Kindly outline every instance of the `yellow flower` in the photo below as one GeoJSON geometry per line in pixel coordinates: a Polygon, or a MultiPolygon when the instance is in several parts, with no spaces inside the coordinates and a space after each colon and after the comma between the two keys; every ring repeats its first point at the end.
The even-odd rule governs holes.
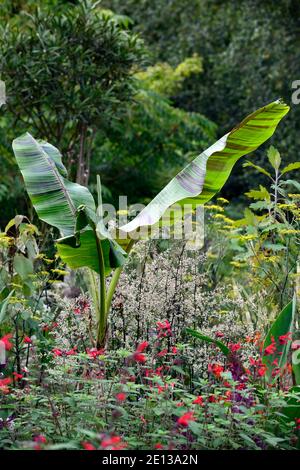
{"type": "Polygon", "coordinates": [[[226,204],[230,203],[229,202],[227,199],[220,197],[216,199],[221,203],[226,204]]]}

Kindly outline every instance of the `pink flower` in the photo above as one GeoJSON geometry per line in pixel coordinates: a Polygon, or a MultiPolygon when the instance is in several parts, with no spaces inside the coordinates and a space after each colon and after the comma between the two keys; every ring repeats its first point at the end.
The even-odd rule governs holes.
{"type": "Polygon", "coordinates": [[[215,333],[215,336],[218,338],[223,338],[224,336],[224,334],[222,332],[218,331],[215,333]]]}
{"type": "Polygon", "coordinates": [[[28,344],[32,344],[32,341],[30,337],[26,336],[25,336],[23,340],[24,343],[28,344]]]}
{"type": "Polygon", "coordinates": [[[294,341],[292,344],[291,349],[294,351],[298,350],[299,348],[300,350],[300,341],[294,341]]]}

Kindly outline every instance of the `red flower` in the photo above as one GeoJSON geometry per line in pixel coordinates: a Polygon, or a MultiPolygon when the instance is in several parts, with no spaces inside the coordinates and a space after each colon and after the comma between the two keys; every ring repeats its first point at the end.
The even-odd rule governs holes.
{"type": "Polygon", "coordinates": [[[117,401],[122,402],[126,400],[126,394],[122,392],[121,392],[117,394],[116,393],[116,397],[117,401]]]}
{"type": "Polygon", "coordinates": [[[67,351],[66,350],[66,355],[68,356],[75,355],[77,352],[77,346],[73,347],[71,350],[67,351]]]}
{"type": "Polygon", "coordinates": [[[177,354],[178,351],[176,347],[174,345],[172,348],[172,352],[173,354],[177,354]]]}
{"type": "Polygon", "coordinates": [[[7,377],[9,378],[0,379],[0,387],[3,386],[10,384],[12,382],[11,378],[7,377]]]}
{"type": "Polygon", "coordinates": [[[52,351],[55,357],[56,356],[61,356],[63,355],[63,351],[57,348],[54,348],[52,351]]]}
{"type": "Polygon", "coordinates": [[[258,375],[262,377],[263,376],[266,374],[267,370],[267,369],[266,365],[261,365],[258,370],[258,375]]]}
{"type": "Polygon", "coordinates": [[[295,420],[296,424],[296,429],[299,430],[300,430],[300,418],[296,418],[295,420]]]}
{"type": "Polygon", "coordinates": [[[12,350],[13,345],[9,340],[11,339],[13,335],[11,334],[7,334],[1,338],[0,337],[0,341],[4,342],[5,346],[5,348],[8,352],[11,348],[12,350]]]}
{"type": "Polygon", "coordinates": [[[284,345],[288,343],[288,341],[291,341],[292,340],[291,336],[291,332],[288,332],[287,334],[279,336],[279,341],[280,345],[284,345]]]}
{"type": "Polygon", "coordinates": [[[231,352],[237,352],[240,348],[241,350],[241,344],[239,343],[230,343],[229,346],[229,350],[230,348],[231,352]]]}
{"type": "Polygon", "coordinates": [[[81,444],[84,449],[88,451],[96,450],[96,449],[93,444],[92,444],[88,442],[82,442],[81,444]]]}
{"type": "Polygon", "coordinates": [[[28,344],[32,344],[32,341],[30,337],[26,336],[25,336],[23,340],[24,343],[28,344]]]}
{"type": "Polygon", "coordinates": [[[162,357],[167,356],[165,355],[169,352],[168,351],[167,349],[164,349],[158,353],[157,356],[158,357],[162,357]]]}
{"type": "Polygon", "coordinates": [[[186,427],[188,426],[190,422],[195,421],[194,413],[192,412],[188,412],[178,418],[177,423],[181,425],[186,427]]]}
{"type": "Polygon", "coordinates": [[[272,337],[271,344],[265,348],[264,355],[271,355],[275,353],[276,351],[276,346],[275,342],[274,337],[272,337]]]}
{"type": "Polygon", "coordinates": [[[217,401],[215,396],[213,395],[211,395],[208,397],[208,401],[211,403],[215,403],[217,401]]]}
{"type": "Polygon", "coordinates": [[[154,448],[156,449],[160,449],[160,450],[164,448],[162,444],[160,443],[156,443],[158,444],[155,444],[154,448]]]}
{"type": "Polygon", "coordinates": [[[74,312],[75,315],[77,315],[81,314],[81,312],[80,308],[74,308],[73,312],[74,312]]]}
{"type": "Polygon", "coordinates": [[[162,322],[157,322],[157,326],[159,331],[159,335],[157,336],[161,337],[172,336],[171,325],[168,320],[166,320],[162,322]]]}
{"type": "Polygon", "coordinates": [[[13,376],[17,379],[15,380],[19,380],[23,378],[23,375],[16,372],[13,372],[13,376]]]}
{"type": "Polygon", "coordinates": [[[184,403],[182,402],[178,402],[177,404],[176,402],[176,407],[180,407],[184,406],[184,403]]]}
{"type": "Polygon", "coordinates": [[[101,447],[104,448],[110,448],[113,450],[121,450],[126,447],[126,444],[121,442],[121,438],[118,436],[114,436],[112,437],[108,437],[103,439],[101,443],[101,447]]]}
{"type": "Polygon", "coordinates": [[[98,350],[95,348],[90,348],[92,349],[87,349],[87,353],[90,358],[93,359],[97,358],[97,357],[105,354],[105,350],[104,349],[100,349],[98,350]]]}
{"type": "Polygon", "coordinates": [[[193,401],[193,404],[199,404],[200,406],[204,406],[204,402],[203,397],[199,396],[193,401]]]}
{"type": "Polygon", "coordinates": [[[149,343],[146,341],[145,341],[138,345],[138,346],[132,357],[137,362],[141,363],[145,363],[147,359],[146,358],[145,354],[143,354],[143,351],[148,347],[149,343]]]}
{"type": "Polygon", "coordinates": [[[46,444],[47,442],[47,440],[45,436],[40,434],[40,435],[35,436],[33,440],[34,440],[34,442],[42,444],[46,444]]]}
{"type": "Polygon", "coordinates": [[[224,369],[221,365],[217,364],[209,364],[208,367],[208,371],[212,373],[218,378],[222,375],[221,374],[224,370],[224,369]]]}
{"type": "Polygon", "coordinates": [[[133,355],[133,359],[137,362],[141,363],[145,363],[147,360],[145,355],[141,353],[135,352],[133,355]]]}
{"type": "Polygon", "coordinates": [[[275,368],[272,372],[272,377],[275,377],[280,374],[281,371],[280,368],[275,368]]]}
{"type": "Polygon", "coordinates": [[[146,341],[145,341],[141,343],[137,346],[136,352],[141,353],[149,346],[149,343],[146,341]]]}

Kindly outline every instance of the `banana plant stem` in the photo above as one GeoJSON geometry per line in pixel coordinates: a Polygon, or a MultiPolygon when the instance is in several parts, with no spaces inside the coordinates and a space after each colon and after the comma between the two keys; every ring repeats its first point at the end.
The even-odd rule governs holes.
{"type": "Polygon", "coordinates": [[[96,237],[97,251],[98,255],[99,265],[99,282],[100,298],[99,313],[100,313],[98,321],[97,334],[97,348],[103,347],[105,344],[106,333],[107,327],[107,321],[106,298],[106,291],[105,272],[105,268],[103,252],[102,248],[101,243],[97,236],[96,237]]]}
{"type": "MultiPolygon", "coordinates": [[[[112,299],[114,295],[120,276],[123,270],[123,265],[122,267],[116,268],[116,269],[112,277],[107,293],[106,308],[107,314],[109,313],[111,305],[112,299]]],[[[130,240],[130,241],[127,247],[126,252],[129,253],[135,242],[134,240],[130,240]]]]}

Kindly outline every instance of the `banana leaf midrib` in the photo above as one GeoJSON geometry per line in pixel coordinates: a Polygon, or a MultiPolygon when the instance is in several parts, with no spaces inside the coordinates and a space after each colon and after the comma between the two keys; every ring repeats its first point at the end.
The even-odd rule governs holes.
{"type": "Polygon", "coordinates": [[[62,181],[62,177],[59,173],[55,164],[55,163],[44,150],[41,145],[37,142],[36,143],[37,145],[40,149],[44,157],[52,169],[55,177],[56,178],[65,197],[74,218],[75,220],[76,212],[76,208],[73,203],[71,199],[67,190],[62,181]]]}

